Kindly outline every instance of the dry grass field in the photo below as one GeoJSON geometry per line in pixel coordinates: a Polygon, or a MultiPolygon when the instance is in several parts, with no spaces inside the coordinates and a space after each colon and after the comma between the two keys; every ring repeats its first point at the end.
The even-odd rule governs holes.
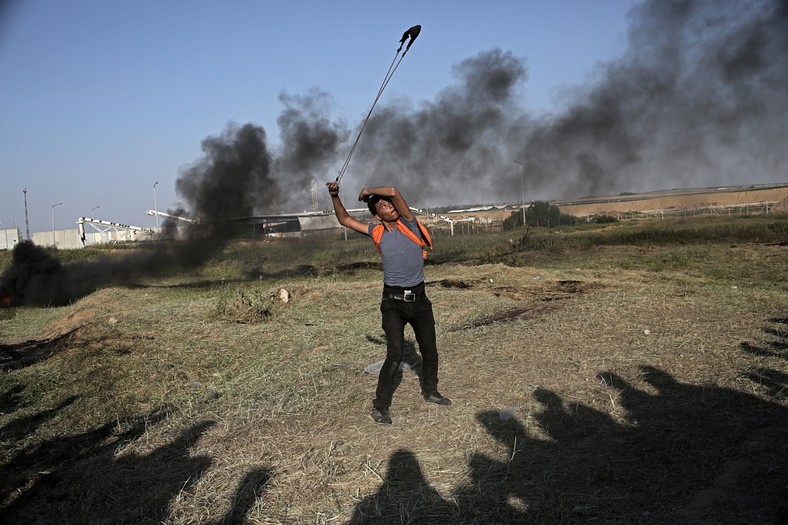
{"type": "Polygon", "coordinates": [[[583,216],[603,214],[613,215],[637,212],[655,215],[669,213],[690,215],[701,212],[722,214],[741,213],[788,212],[788,185],[765,188],[759,187],[748,188],[734,187],[728,188],[666,191],[610,197],[579,199],[560,204],[562,213],[583,216]]]}
{"type": "Polygon", "coordinates": [[[65,307],[47,308],[0,308],[0,514],[7,523],[330,524],[384,524],[779,523],[788,517],[788,215],[718,221],[658,221],[668,231],[702,230],[718,240],[691,242],[648,233],[644,243],[600,243],[580,249],[566,243],[570,237],[618,235],[624,229],[654,226],[616,224],[583,231],[531,232],[545,237],[535,250],[523,230],[488,236],[440,237],[427,269],[428,291],[435,309],[441,358],[440,391],[455,402],[449,407],[426,404],[419,396],[419,355],[409,330],[409,356],[392,407],[393,425],[377,426],[368,415],[377,378],[363,370],[386,354],[378,309],[381,278],[374,246],[362,239],[288,239],[234,244],[199,271],[100,289],[65,307]]]}

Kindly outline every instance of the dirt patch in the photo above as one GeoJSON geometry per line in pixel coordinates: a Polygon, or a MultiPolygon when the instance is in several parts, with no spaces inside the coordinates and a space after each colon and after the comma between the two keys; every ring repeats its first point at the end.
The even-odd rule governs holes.
{"type": "Polygon", "coordinates": [[[115,324],[124,313],[118,310],[118,302],[117,289],[112,288],[98,291],[82,299],[70,307],[68,312],[50,324],[47,328],[27,339],[6,339],[0,346],[0,369],[12,369],[25,367],[47,358],[56,351],[66,347],[71,341],[78,341],[84,344],[86,339],[89,325],[95,321],[100,312],[113,312],[105,321],[110,324],[115,324]]]}
{"type": "Polygon", "coordinates": [[[588,286],[584,282],[576,280],[561,280],[557,282],[556,289],[563,293],[581,293],[588,290],[588,286]]]}
{"type": "Polygon", "coordinates": [[[556,309],[560,306],[554,302],[561,299],[567,299],[574,295],[587,292],[600,286],[577,280],[561,280],[547,287],[530,288],[524,287],[509,287],[494,289],[493,294],[497,297],[505,297],[518,301],[529,301],[529,304],[512,308],[499,312],[481,316],[450,331],[458,331],[487,326],[497,323],[536,318],[556,309]],[[555,304],[546,305],[547,301],[555,304]]]}
{"type": "Polygon", "coordinates": [[[338,271],[347,272],[351,273],[357,270],[372,269],[378,270],[382,270],[382,264],[378,262],[360,261],[362,262],[356,262],[345,264],[341,264],[336,267],[338,271]]]}
{"type": "Polygon", "coordinates": [[[452,332],[473,329],[498,323],[519,320],[523,320],[536,318],[555,308],[554,306],[540,305],[532,305],[520,308],[515,308],[494,314],[481,317],[448,331],[452,332]]]}
{"type": "Polygon", "coordinates": [[[76,330],[87,324],[94,319],[96,312],[95,308],[88,306],[72,311],[51,326],[44,337],[55,338],[61,337],[62,335],[72,333],[76,330]]]}
{"type": "Polygon", "coordinates": [[[601,288],[601,284],[591,283],[575,280],[561,280],[547,287],[512,287],[512,286],[496,288],[493,292],[497,297],[505,297],[516,300],[523,300],[536,298],[537,300],[548,301],[569,297],[576,294],[584,293],[601,288]]]}
{"type": "Polygon", "coordinates": [[[436,284],[442,287],[447,288],[453,288],[464,289],[471,288],[471,285],[464,281],[460,280],[444,279],[439,281],[428,283],[429,284],[436,284]]]}

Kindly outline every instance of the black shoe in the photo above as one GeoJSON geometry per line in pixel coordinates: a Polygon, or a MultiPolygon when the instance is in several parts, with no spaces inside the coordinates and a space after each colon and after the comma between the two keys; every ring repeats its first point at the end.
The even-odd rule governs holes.
{"type": "Polygon", "coordinates": [[[383,424],[392,424],[392,420],[389,415],[388,410],[384,409],[373,409],[370,414],[372,418],[376,423],[383,424]]]}
{"type": "Polygon", "coordinates": [[[451,400],[442,396],[439,392],[435,392],[431,394],[424,395],[424,399],[429,403],[432,403],[440,405],[447,406],[451,405],[451,400]]]}

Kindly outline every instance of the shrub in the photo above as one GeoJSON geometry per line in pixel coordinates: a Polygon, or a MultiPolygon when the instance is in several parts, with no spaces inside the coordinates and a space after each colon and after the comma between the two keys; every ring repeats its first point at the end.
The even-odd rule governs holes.
{"type": "Polygon", "coordinates": [[[229,293],[221,294],[218,301],[216,310],[218,317],[239,323],[257,323],[265,321],[272,316],[272,301],[270,296],[256,290],[250,291],[239,290],[229,293]]]}
{"type": "MultiPolygon", "coordinates": [[[[526,221],[528,226],[555,227],[561,225],[573,225],[577,223],[577,218],[573,216],[560,213],[560,208],[545,201],[536,201],[528,207],[526,214],[526,221]]],[[[524,226],[523,221],[522,210],[514,211],[504,222],[503,227],[504,230],[509,230],[524,226]]]]}

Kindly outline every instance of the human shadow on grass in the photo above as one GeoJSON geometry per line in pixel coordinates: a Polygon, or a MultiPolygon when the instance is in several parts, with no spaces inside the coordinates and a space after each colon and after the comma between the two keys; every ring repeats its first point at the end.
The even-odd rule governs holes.
{"type": "MultiPolygon", "coordinates": [[[[71,436],[62,436],[24,447],[8,456],[8,460],[3,462],[0,479],[0,523],[164,523],[170,518],[170,503],[181,494],[189,491],[212,464],[212,459],[204,455],[192,455],[190,451],[204,433],[215,424],[211,421],[197,422],[181,431],[172,441],[144,454],[132,453],[118,454],[125,446],[142,438],[147,429],[160,423],[167,417],[169,409],[163,408],[147,415],[108,423],[86,432],[71,436]]],[[[246,515],[263,493],[272,475],[271,469],[260,467],[249,471],[240,482],[226,515],[213,521],[212,525],[246,523],[246,515]]],[[[40,424],[73,402],[71,397],[54,409],[25,419],[40,424]]],[[[35,433],[35,427],[20,421],[13,424],[14,428],[24,428],[35,433]]]]}
{"type": "Polygon", "coordinates": [[[202,422],[192,425],[172,441],[146,454],[116,454],[123,446],[140,438],[148,427],[166,418],[166,410],[161,410],[144,417],[139,417],[123,422],[110,422],[89,431],[71,436],[61,436],[29,446],[18,452],[3,468],[12,475],[6,478],[2,499],[11,501],[4,510],[7,519],[15,523],[39,522],[94,523],[120,522],[159,523],[167,517],[167,507],[172,498],[196,481],[211,463],[210,457],[190,456],[188,450],[213,423],[202,422]],[[125,431],[117,432],[117,426],[127,426],[125,431]]]}
{"type": "MultiPolygon", "coordinates": [[[[772,358],[788,361],[788,318],[769,318],[767,326],[762,330],[768,337],[756,344],[748,341],[740,343],[740,349],[747,353],[761,357],[772,358]]],[[[788,392],[788,372],[760,366],[741,373],[746,378],[766,389],[769,395],[776,398],[785,397],[785,392],[788,392]]]]}
{"type": "Polygon", "coordinates": [[[213,525],[238,525],[248,523],[247,517],[248,513],[259,499],[263,496],[269,482],[273,476],[273,471],[266,467],[260,467],[254,469],[246,474],[239,484],[232,502],[231,508],[227,515],[215,521],[209,522],[213,525]]]}
{"type": "Polygon", "coordinates": [[[668,503],[658,514],[693,523],[764,523],[777,522],[777,514],[787,518],[783,507],[788,483],[788,458],[785,445],[788,441],[788,409],[778,396],[772,401],[737,390],[721,387],[681,383],[669,374],[655,367],[642,366],[641,375],[657,391],[654,395],[634,388],[611,372],[602,376],[608,384],[621,390],[621,403],[628,413],[628,419],[636,423],[629,443],[639,464],[647,467],[649,490],[644,501],[657,509],[657,502],[668,503]]]}
{"type": "Polygon", "coordinates": [[[0,372],[24,368],[32,365],[44,360],[61,348],[63,344],[67,343],[72,336],[78,329],[78,326],[55,337],[41,340],[28,340],[23,342],[12,344],[0,344],[0,372]]]}
{"type": "Polygon", "coordinates": [[[763,329],[764,333],[771,337],[769,340],[763,341],[758,344],[753,344],[750,342],[741,342],[740,347],[743,351],[757,356],[766,357],[776,357],[788,361],[788,318],[769,318],[769,325],[763,329]]]}
{"type": "Polygon", "coordinates": [[[476,453],[469,456],[468,463],[471,483],[457,491],[454,497],[461,509],[462,523],[575,523],[612,518],[594,510],[604,496],[604,486],[613,475],[616,451],[623,443],[625,430],[607,414],[581,404],[567,403],[557,394],[546,389],[537,389],[533,395],[543,408],[532,417],[547,438],[529,429],[517,418],[505,411],[489,410],[477,414],[477,421],[504,447],[505,453],[499,459],[476,453]]]}
{"type": "MultiPolygon", "coordinates": [[[[38,428],[55,417],[60,411],[72,404],[79,398],[76,396],[70,396],[61,402],[57,407],[34,414],[12,420],[0,428],[0,441],[8,441],[12,442],[23,438],[28,435],[35,433],[38,428]]],[[[9,414],[15,411],[15,408],[11,407],[6,408],[4,403],[2,411],[5,414],[9,414]]]]}
{"type": "Polygon", "coordinates": [[[772,369],[763,369],[744,373],[743,376],[765,388],[769,395],[776,398],[783,397],[783,399],[788,391],[788,373],[772,369]]]}
{"type": "MultiPolygon", "coordinates": [[[[436,524],[583,523],[778,523],[786,517],[783,503],[788,482],[788,407],[729,388],[681,383],[661,369],[645,366],[640,371],[649,388],[640,390],[610,371],[597,376],[610,389],[610,410],[603,411],[578,403],[569,402],[549,389],[538,389],[532,394],[540,407],[526,423],[504,411],[490,410],[477,413],[477,420],[504,449],[497,457],[476,453],[468,455],[468,484],[459,487],[445,500],[430,489],[424,475],[390,473],[376,494],[359,503],[351,523],[432,523],[436,524]],[[395,491],[391,478],[399,480],[395,491]],[[429,519],[420,508],[430,511],[429,519]]],[[[390,469],[404,462],[418,465],[417,457],[408,451],[397,451],[390,460],[390,469]]]]}
{"type": "Polygon", "coordinates": [[[640,372],[656,393],[636,389],[614,373],[603,373],[598,377],[618,393],[620,407],[627,411],[624,421],[614,420],[611,415],[577,403],[567,403],[550,390],[540,389],[533,394],[543,407],[533,417],[550,440],[534,439],[518,420],[501,421],[497,413],[480,413],[479,420],[493,436],[510,448],[505,461],[476,456],[470,460],[472,477],[477,487],[487,486],[483,500],[506,522],[521,520],[537,523],[581,523],[591,521],[631,523],[645,521],[660,523],[773,523],[788,475],[783,443],[788,442],[788,410],[783,406],[728,388],[680,383],[662,370],[644,365],[640,372]]]}
{"type": "Polygon", "coordinates": [[[381,525],[406,523],[416,525],[420,524],[429,525],[444,523],[446,518],[455,514],[455,510],[450,502],[444,499],[426,480],[415,454],[407,449],[401,449],[394,452],[389,459],[386,476],[377,492],[363,499],[356,507],[349,525],[381,525]]]}
{"type": "Polygon", "coordinates": [[[0,395],[0,413],[5,414],[10,414],[23,407],[24,405],[24,401],[21,394],[23,393],[26,387],[25,385],[17,383],[12,386],[2,393],[0,395]]]}

